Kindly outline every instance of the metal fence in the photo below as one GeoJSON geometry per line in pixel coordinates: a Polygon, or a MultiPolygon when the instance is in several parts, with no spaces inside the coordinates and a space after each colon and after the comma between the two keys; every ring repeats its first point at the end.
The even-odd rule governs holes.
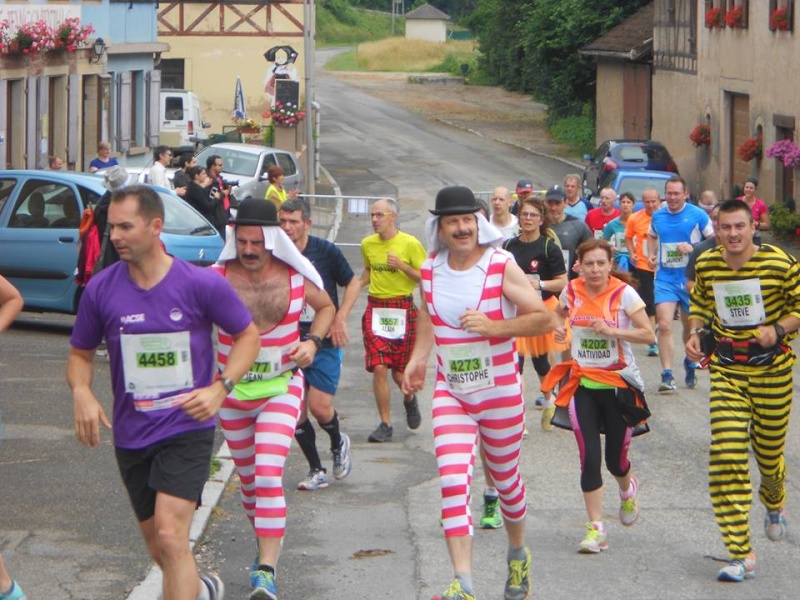
{"type": "Polygon", "coordinates": [[[373,232],[370,215],[370,207],[373,202],[384,199],[398,201],[390,196],[357,196],[335,195],[312,195],[302,194],[300,197],[309,202],[311,210],[312,234],[335,243],[339,246],[359,246],[362,239],[373,232]]]}

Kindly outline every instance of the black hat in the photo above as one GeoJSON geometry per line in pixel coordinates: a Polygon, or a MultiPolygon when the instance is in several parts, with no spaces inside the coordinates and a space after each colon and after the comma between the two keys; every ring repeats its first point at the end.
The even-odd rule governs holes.
{"type": "Polygon", "coordinates": [[[545,197],[546,201],[554,200],[562,202],[566,200],[566,194],[562,186],[554,185],[547,190],[545,197]]]}
{"type": "Polygon", "coordinates": [[[480,210],[481,208],[473,193],[469,188],[462,186],[452,186],[441,189],[436,196],[435,205],[435,209],[428,211],[432,214],[437,216],[474,213],[480,210]]]}
{"type": "Polygon", "coordinates": [[[532,192],[533,190],[533,185],[530,179],[522,179],[517,182],[516,187],[516,191],[518,194],[523,191],[527,191],[532,192]]]}
{"type": "Polygon", "coordinates": [[[236,218],[229,221],[230,224],[235,225],[279,226],[280,224],[277,218],[277,210],[274,204],[268,200],[256,198],[249,198],[244,200],[239,204],[236,218]]]}

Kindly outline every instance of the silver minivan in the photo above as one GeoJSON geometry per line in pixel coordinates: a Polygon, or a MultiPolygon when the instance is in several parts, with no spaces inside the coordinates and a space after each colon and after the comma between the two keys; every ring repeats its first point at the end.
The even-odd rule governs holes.
{"type": "Polygon", "coordinates": [[[284,171],[285,177],[283,185],[286,190],[302,189],[303,178],[299,163],[292,152],[254,144],[236,143],[220,143],[207,146],[196,155],[197,164],[205,167],[209,156],[217,155],[221,157],[224,165],[222,175],[227,182],[239,182],[233,189],[231,194],[237,203],[249,197],[264,198],[268,187],[267,170],[272,166],[280,166],[284,171]]]}

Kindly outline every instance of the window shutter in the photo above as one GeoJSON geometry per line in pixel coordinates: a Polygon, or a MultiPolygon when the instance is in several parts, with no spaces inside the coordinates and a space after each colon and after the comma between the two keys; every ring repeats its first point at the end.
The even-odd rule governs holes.
{"type": "Polygon", "coordinates": [[[146,143],[149,147],[154,148],[159,145],[160,125],[160,102],[161,80],[161,71],[156,69],[147,72],[147,86],[146,143]]]}
{"type": "Polygon", "coordinates": [[[25,168],[30,169],[36,169],[36,159],[39,151],[37,134],[38,122],[38,78],[34,77],[29,77],[26,81],[26,106],[25,151],[25,168]]]}
{"type": "Polygon", "coordinates": [[[118,94],[117,99],[118,110],[116,122],[119,136],[119,151],[125,153],[129,152],[131,145],[131,113],[132,109],[131,102],[131,71],[118,72],[118,94]]]}
{"type": "Polygon", "coordinates": [[[79,132],[79,118],[81,105],[82,87],[82,76],[79,74],[70,74],[68,81],[68,90],[67,94],[68,102],[67,144],[65,161],[70,164],[74,164],[78,163],[79,149],[80,145],[79,132]]]}
{"type": "Polygon", "coordinates": [[[0,168],[4,169],[8,167],[8,138],[9,134],[6,119],[8,98],[7,94],[8,90],[8,83],[5,79],[0,82],[0,168]]]}

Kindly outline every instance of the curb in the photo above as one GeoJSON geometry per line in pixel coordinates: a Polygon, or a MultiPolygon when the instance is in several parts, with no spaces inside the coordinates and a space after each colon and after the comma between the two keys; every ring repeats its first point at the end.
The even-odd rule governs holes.
{"type": "MultiPolygon", "coordinates": [[[[527,152],[534,155],[558,161],[578,169],[584,169],[585,165],[577,163],[562,157],[542,152],[510,141],[497,138],[490,138],[495,141],[527,152]]],[[[479,131],[463,126],[457,124],[442,118],[435,118],[434,120],[454,128],[466,131],[480,137],[487,137],[479,131]]]]}
{"type": "MultiPolygon", "coordinates": [[[[202,504],[195,513],[190,528],[190,545],[192,549],[202,535],[211,517],[213,510],[217,505],[234,470],[234,464],[227,443],[223,442],[218,452],[214,455],[214,459],[220,462],[220,469],[205,484],[202,496],[202,504]]],[[[144,580],[132,590],[125,600],[151,600],[161,597],[162,583],[162,573],[158,565],[153,565],[144,580]]]]}

